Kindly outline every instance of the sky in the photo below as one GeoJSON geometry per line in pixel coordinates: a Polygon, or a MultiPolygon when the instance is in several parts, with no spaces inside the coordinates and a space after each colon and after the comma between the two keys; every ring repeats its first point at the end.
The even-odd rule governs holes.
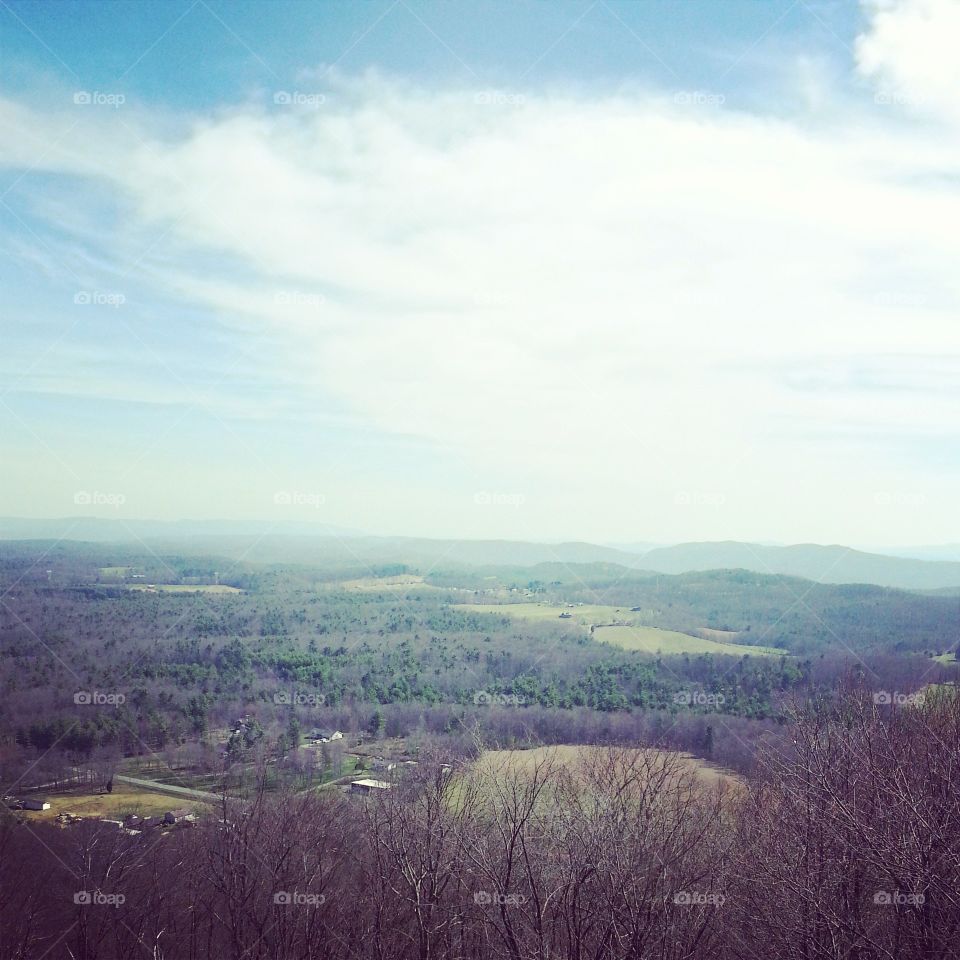
{"type": "Polygon", "coordinates": [[[0,515],[29,517],[210,518],[324,523],[375,534],[623,542],[735,539],[887,545],[960,541],[960,271],[960,57],[960,0],[460,0],[0,2],[0,515]]]}

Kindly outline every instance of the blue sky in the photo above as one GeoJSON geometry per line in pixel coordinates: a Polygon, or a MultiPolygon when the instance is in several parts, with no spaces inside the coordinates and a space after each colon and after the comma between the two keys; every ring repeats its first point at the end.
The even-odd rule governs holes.
{"type": "Polygon", "coordinates": [[[294,83],[302,69],[335,64],[348,72],[374,68],[431,84],[504,83],[620,84],[626,78],[708,84],[723,74],[748,92],[756,77],[753,53],[805,48],[819,55],[840,56],[852,42],[862,18],[856,4],[839,2],[798,4],[790,0],[613,0],[507,0],[485,3],[456,0],[351,0],[347,2],[197,2],[186,0],[129,3],[39,3],[8,0],[4,46],[12,89],[29,90],[38,67],[102,90],[119,83],[138,98],[181,107],[210,108],[241,98],[263,84],[294,83]]]}
{"type": "Polygon", "coordinates": [[[957,68],[948,40],[959,21],[956,0],[576,2],[250,2],[28,3],[0,3],[0,457],[0,513],[25,516],[224,517],[319,521],[381,533],[618,541],[741,538],[889,543],[955,540],[959,353],[955,317],[957,68]]]}

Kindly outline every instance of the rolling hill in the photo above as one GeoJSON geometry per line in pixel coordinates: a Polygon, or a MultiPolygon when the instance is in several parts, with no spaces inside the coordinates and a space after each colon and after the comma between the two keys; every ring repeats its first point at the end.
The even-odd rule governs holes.
{"type": "Polygon", "coordinates": [[[688,543],[651,550],[639,556],[643,569],[672,574],[721,569],[743,569],[759,573],[788,575],[824,583],[859,583],[918,590],[935,590],[960,585],[960,562],[922,560],[867,553],[839,545],[802,544],[786,546],[771,546],[733,541],[688,543]]]}

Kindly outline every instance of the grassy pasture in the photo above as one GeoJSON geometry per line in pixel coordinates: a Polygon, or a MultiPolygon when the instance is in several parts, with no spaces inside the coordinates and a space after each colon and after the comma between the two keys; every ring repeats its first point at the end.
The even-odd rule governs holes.
{"type": "MultiPolygon", "coordinates": [[[[520,750],[489,750],[484,752],[474,765],[475,771],[481,775],[498,775],[502,773],[533,773],[537,765],[546,761],[564,768],[575,775],[582,765],[602,760],[611,748],[597,746],[564,744],[520,750]]],[[[733,774],[726,772],[688,754],[649,748],[613,748],[613,754],[622,753],[649,764],[649,769],[655,772],[671,759],[679,762],[678,770],[695,775],[700,782],[707,786],[714,787],[722,783],[736,784],[742,781],[733,774]]]]}
{"type": "Polygon", "coordinates": [[[647,611],[631,612],[628,607],[616,607],[608,605],[585,604],[581,606],[571,606],[530,602],[487,604],[463,604],[462,606],[475,612],[499,614],[517,618],[540,620],[559,620],[562,613],[570,614],[570,618],[563,621],[587,626],[618,621],[633,623],[639,621],[647,611]]]}
{"type": "Polygon", "coordinates": [[[694,635],[709,640],[734,643],[740,634],[736,631],[721,630],[703,627],[699,627],[693,631],[694,635]]]}
{"type": "Polygon", "coordinates": [[[441,589],[425,582],[422,576],[406,574],[381,577],[371,577],[342,581],[333,585],[337,588],[349,591],[370,592],[375,592],[391,590],[408,590],[412,589],[435,590],[441,589]]]}
{"type": "Polygon", "coordinates": [[[704,637],[644,625],[642,621],[652,611],[631,611],[629,607],[587,604],[570,607],[562,605],[525,602],[498,604],[467,604],[461,605],[475,612],[500,614],[516,618],[543,621],[548,620],[577,625],[581,628],[593,627],[593,639],[631,650],[654,654],[722,654],[740,656],[747,654],[762,656],[782,655],[787,652],[776,648],[746,645],[730,642],[737,634],[726,631],[704,629],[698,630],[704,637]],[[563,613],[571,614],[569,618],[560,619],[563,613]]]}
{"type": "Polygon", "coordinates": [[[500,803],[512,804],[511,798],[536,776],[543,788],[538,805],[547,816],[557,802],[563,804],[570,791],[584,799],[595,794],[599,797],[627,790],[625,796],[647,805],[658,795],[680,802],[700,792],[712,795],[719,791],[729,797],[737,796],[743,784],[742,778],[684,753],[641,747],[614,748],[588,745],[557,745],[527,749],[486,751],[458,774],[449,798],[454,805],[478,804],[477,810],[495,811],[500,803]]]}
{"type": "Polygon", "coordinates": [[[17,815],[38,820],[51,820],[61,813],[70,813],[79,817],[120,819],[127,814],[136,814],[142,817],[157,816],[170,810],[183,808],[206,809],[206,805],[185,799],[167,796],[125,785],[108,794],[73,791],[57,794],[46,794],[42,797],[50,802],[52,809],[45,811],[17,811],[17,815]]]}
{"type": "Polygon", "coordinates": [[[787,652],[776,648],[719,642],[674,631],[642,626],[597,626],[592,634],[596,640],[618,646],[625,649],[648,653],[677,654],[711,654],[741,656],[745,654],[761,656],[781,656],[787,652]]]}
{"type": "Polygon", "coordinates": [[[129,590],[145,592],[190,593],[233,594],[238,594],[244,592],[239,588],[221,584],[199,584],[195,585],[185,584],[139,584],[127,586],[129,590]]]}

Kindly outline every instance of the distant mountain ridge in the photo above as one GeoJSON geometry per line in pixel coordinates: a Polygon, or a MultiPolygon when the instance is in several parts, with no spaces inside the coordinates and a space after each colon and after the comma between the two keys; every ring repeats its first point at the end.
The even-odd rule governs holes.
{"type": "Polygon", "coordinates": [[[426,568],[449,565],[530,567],[539,564],[614,564],[635,571],[670,574],[742,568],[760,574],[782,574],[830,584],[860,583],[911,590],[940,590],[960,587],[960,562],[864,552],[841,545],[800,544],[777,545],[730,541],[684,543],[641,551],[583,542],[537,543],[526,541],[376,537],[322,523],[235,521],[164,521],[83,517],[35,520],[0,517],[0,540],[58,540],[121,544],[150,541],[154,548],[248,559],[252,562],[308,564],[352,560],[362,564],[405,563],[426,568]]]}
{"type": "Polygon", "coordinates": [[[80,540],[88,542],[122,542],[160,538],[219,536],[262,536],[271,534],[293,536],[362,536],[361,532],[325,523],[289,521],[239,521],[215,519],[207,520],[176,520],[172,521],[84,516],[34,519],[26,518],[0,517],[0,540],[27,540],[50,539],[80,540]]]}
{"type": "Polygon", "coordinates": [[[641,555],[642,567],[662,573],[680,573],[718,569],[745,569],[760,573],[789,575],[824,583],[865,583],[905,589],[931,590],[960,586],[960,562],[915,559],[869,553],[840,545],[801,544],[783,546],[771,546],[735,541],[693,542],[655,549],[641,555]]]}

